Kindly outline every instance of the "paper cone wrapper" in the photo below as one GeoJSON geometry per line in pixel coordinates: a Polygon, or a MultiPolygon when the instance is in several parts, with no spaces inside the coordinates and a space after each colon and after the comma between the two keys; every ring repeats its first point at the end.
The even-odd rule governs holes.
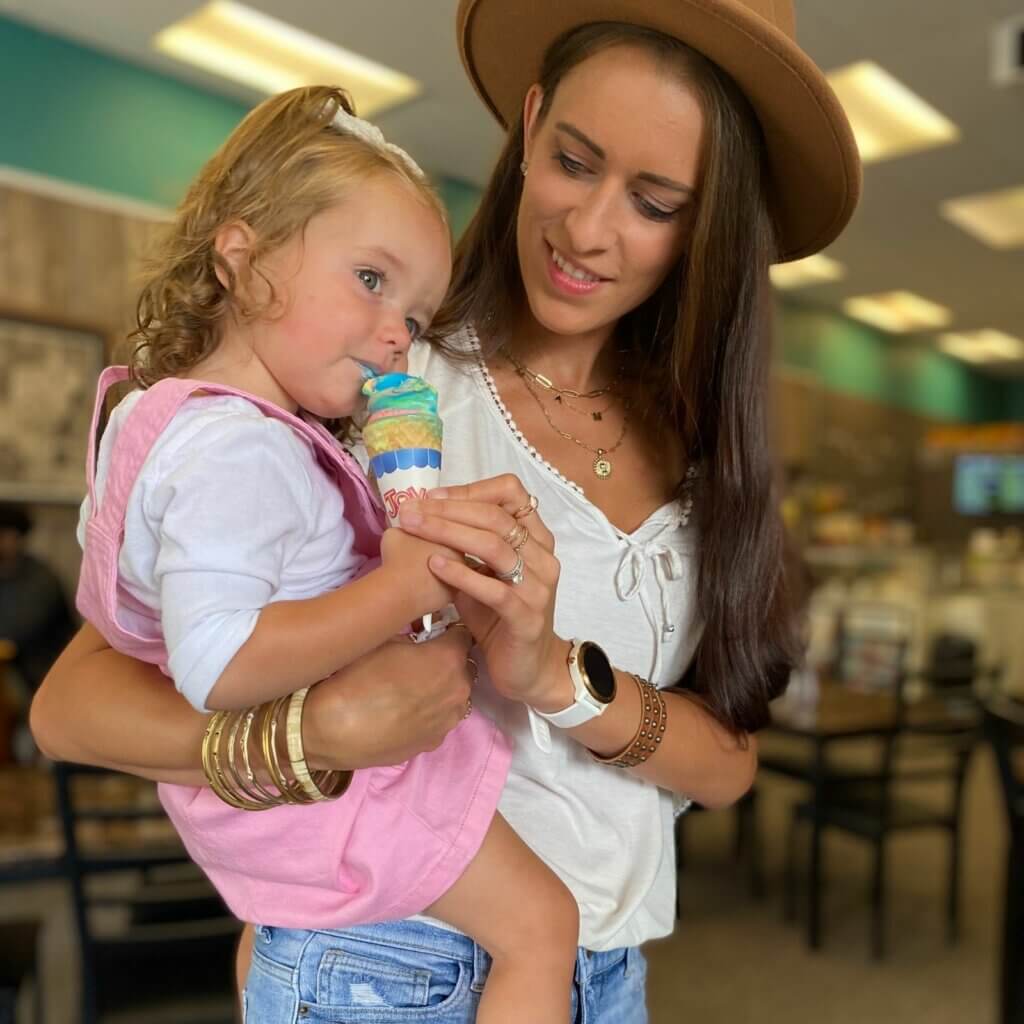
{"type": "Polygon", "coordinates": [[[418,448],[408,448],[375,454],[370,461],[385,510],[389,526],[397,526],[400,507],[405,501],[424,499],[427,491],[440,486],[441,453],[438,449],[418,448]]]}

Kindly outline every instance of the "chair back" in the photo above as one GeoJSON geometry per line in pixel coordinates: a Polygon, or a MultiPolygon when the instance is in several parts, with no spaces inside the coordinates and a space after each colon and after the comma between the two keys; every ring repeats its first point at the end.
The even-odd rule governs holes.
{"type": "Polygon", "coordinates": [[[189,1011],[188,1020],[230,1024],[233,1012],[233,953],[240,926],[205,879],[193,867],[156,799],[155,787],[108,770],[60,763],[54,766],[58,804],[65,847],[65,872],[69,883],[81,954],[82,1024],[99,1024],[107,1013],[162,1005],[194,993],[199,1001],[213,992],[220,1001],[210,1017],[189,1011]],[[97,876],[116,876],[115,884],[97,888],[97,876]]]}
{"type": "Polygon", "coordinates": [[[991,699],[984,707],[985,732],[995,754],[1012,843],[1024,856],[1024,702],[1001,694],[991,699]]]}
{"type": "Polygon", "coordinates": [[[836,679],[848,685],[863,689],[889,691],[901,702],[905,676],[907,652],[913,628],[913,614],[901,605],[882,602],[858,602],[847,605],[840,614],[836,638],[836,656],[833,672],[836,679]]]}

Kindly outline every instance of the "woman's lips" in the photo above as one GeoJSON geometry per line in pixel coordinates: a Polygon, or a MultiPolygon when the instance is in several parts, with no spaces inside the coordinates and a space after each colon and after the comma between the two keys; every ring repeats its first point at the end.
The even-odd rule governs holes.
{"type": "Polygon", "coordinates": [[[574,266],[552,247],[548,244],[548,264],[549,278],[558,290],[568,295],[579,296],[592,294],[605,280],[591,276],[582,279],[575,276],[566,269],[566,265],[574,266]]]}

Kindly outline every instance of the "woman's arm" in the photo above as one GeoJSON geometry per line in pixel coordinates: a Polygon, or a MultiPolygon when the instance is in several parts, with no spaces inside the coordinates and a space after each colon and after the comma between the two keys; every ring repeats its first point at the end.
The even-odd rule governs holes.
{"type": "MultiPolygon", "coordinates": [[[[31,727],[41,751],[53,758],[107,767],[163,782],[205,786],[200,754],[207,716],[191,708],[159,670],[111,650],[96,630],[86,624],[53,666],[31,705],[31,727]]],[[[353,769],[399,763],[420,752],[436,748],[462,717],[470,691],[470,672],[465,659],[470,640],[465,630],[454,630],[429,643],[415,645],[404,641],[385,644],[313,687],[304,706],[303,731],[308,764],[315,769],[353,769]]]]}
{"type": "Polygon", "coordinates": [[[29,722],[38,747],[50,758],[111,768],[159,781],[204,785],[199,754],[207,716],[193,710],[157,668],[113,651],[98,631],[85,623],[56,661],[33,700],[29,722]]]}
{"type": "MultiPolygon", "coordinates": [[[[506,475],[464,486],[433,491],[428,501],[404,504],[400,515],[403,528],[427,540],[474,555],[499,572],[510,572],[520,554],[523,559],[523,579],[519,586],[473,571],[460,561],[435,556],[430,559],[431,569],[458,593],[455,602],[485,654],[492,682],[502,695],[550,713],[570,706],[574,694],[567,666],[568,641],[555,635],[553,627],[554,600],[560,572],[552,535],[536,511],[517,521],[512,514],[525,508],[530,497],[517,477],[506,475]],[[508,544],[513,529],[520,521],[528,527],[529,538],[517,553],[508,544]]],[[[658,754],[632,772],[657,785],[712,807],[726,806],[738,800],[751,786],[758,762],[755,739],[726,729],[692,696],[676,692],[665,693],[668,725],[658,754]]],[[[630,745],[639,724],[641,707],[638,689],[628,674],[617,670],[617,697],[601,716],[568,732],[573,738],[601,755],[615,755],[630,745]]]]}

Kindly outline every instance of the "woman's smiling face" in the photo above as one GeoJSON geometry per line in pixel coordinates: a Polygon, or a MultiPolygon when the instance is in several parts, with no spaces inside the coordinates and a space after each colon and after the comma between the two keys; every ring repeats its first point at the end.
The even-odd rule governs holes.
{"type": "Polygon", "coordinates": [[[610,332],[618,320],[652,296],[681,255],[694,214],[704,118],[696,93],[651,55],[635,47],[622,44],[585,59],[562,79],[542,119],[540,115],[543,95],[538,85],[531,88],[525,103],[525,148],[528,165],[517,220],[518,255],[529,308],[541,328],[565,336],[610,332]]]}

